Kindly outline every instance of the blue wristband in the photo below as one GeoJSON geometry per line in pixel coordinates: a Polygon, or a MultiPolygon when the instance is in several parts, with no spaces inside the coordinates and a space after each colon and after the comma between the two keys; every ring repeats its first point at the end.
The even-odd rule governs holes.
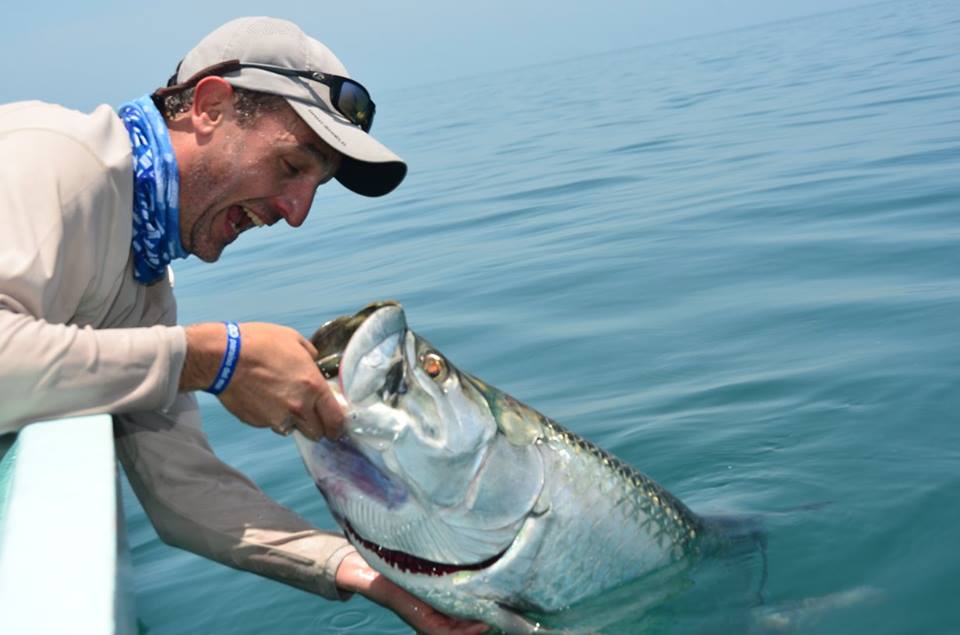
{"type": "Polygon", "coordinates": [[[239,327],[236,322],[223,322],[226,326],[227,342],[225,351],[214,381],[205,391],[215,395],[220,394],[228,385],[235,371],[239,358],[241,346],[241,335],[239,327]]]}

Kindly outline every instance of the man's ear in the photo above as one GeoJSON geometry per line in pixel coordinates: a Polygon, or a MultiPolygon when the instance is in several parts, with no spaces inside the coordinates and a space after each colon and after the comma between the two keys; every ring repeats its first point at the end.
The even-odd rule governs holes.
{"type": "Polygon", "coordinates": [[[194,130],[201,135],[209,135],[226,119],[233,118],[233,87],[223,78],[217,76],[205,77],[196,85],[192,108],[190,114],[194,130]]]}

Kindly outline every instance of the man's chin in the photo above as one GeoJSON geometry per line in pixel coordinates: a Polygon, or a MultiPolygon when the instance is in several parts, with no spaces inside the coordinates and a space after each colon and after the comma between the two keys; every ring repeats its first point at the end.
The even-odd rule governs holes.
{"type": "Polygon", "coordinates": [[[222,252],[214,255],[204,255],[196,254],[198,258],[204,262],[209,263],[213,263],[218,261],[220,257],[222,252]]]}
{"type": "Polygon", "coordinates": [[[218,261],[223,251],[222,246],[219,250],[209,249],[187,249],[188,253],[207,263],[212,263],[218,261]]]}

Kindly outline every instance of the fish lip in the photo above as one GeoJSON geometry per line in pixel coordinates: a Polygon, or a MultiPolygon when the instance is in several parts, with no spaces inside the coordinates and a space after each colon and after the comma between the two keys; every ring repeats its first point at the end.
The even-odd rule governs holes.
{"type": "Polygon", "coordinates": [[[408,574],[435,576],[442,576],[465,571],[479,571],[487,569],[496,564],[512,547],[513,542],[500,552],[480,562],[465,564],[452,564],[433,561],[421,558],[412,554],[387,548],[361,537],[346,519],[338,519],[349,537],[374,554],[390,567],[408,574]]]}
{"type": "Polygon", "coordinates": [[[402,307],[399,303],[393,300],[384,300],[371,303],[351,316],[343,315],[326,321],[315,331],[310,340],[318,352],[321,360],[328,360],[329,378],[339,373],[340,362],[344,352],[353,336],[363,323],[372,315],[382,308],[390,306],[402,307]]]}
{"type": "MultiPolygon", "coordinates": [[[[353,402],[358,395],[351,393],[358,375],[357,371],[367,357],[372,355],[376,349],[392,338],[399,338],[400,342],[408,329],[403,308],[400,304],[387,304],[374,310],[355,330],[344,348],[341,358],[338,372],[341,391],[348,402],[353,402]]],[[[384,375],[393,364],[387,364],[376,371],[384,375]]]]}

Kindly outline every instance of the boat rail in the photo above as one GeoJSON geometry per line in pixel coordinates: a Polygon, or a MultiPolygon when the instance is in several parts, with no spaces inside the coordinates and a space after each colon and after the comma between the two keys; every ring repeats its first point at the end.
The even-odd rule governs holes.
{"type": "Polygon", "coordinates": [[[94,415],[28,424],[19,433],[0,436],[0,633],[7,635],[37,635],[71,633],[98,635],[135,633],[131,566],[125,535],[110,415],[94,415]]]}

